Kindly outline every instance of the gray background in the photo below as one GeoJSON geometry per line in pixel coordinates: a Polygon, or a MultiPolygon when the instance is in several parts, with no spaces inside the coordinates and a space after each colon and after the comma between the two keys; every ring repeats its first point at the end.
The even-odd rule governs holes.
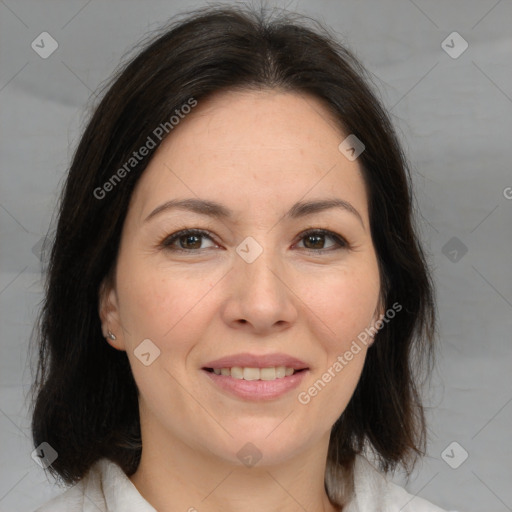
{"type": "MultiPolygon", "coordinates": [[[[511,356],[512,306],[511,251],[512,187],[511,156],[512,94],[511,47],[512,5],[510,0],[460,1],[393,0],[381,1],[306,1],[271,4],[307,14],[327,23],[352,48],[374,76],[383,102],[390,110],[413,166],[417,200],[421,213],[418,222],[435,275],[440,319],[440,351],[432,385],[428,393],[430,433],[429,453],[407,484],[408,490],[453,511],[512,511],[512,453],[510,434],[512,415],[511,356]],[[450,57],[440,45],[455,30],[470,46],[457,58],[450,57]],[[454,441],[459,443],[445,452],[445,459],[455,466],[467,450],[468,459],[455,470],[442,458],[442,451],[454,441]]],[[[42,295],[39,254],[41,238],[47,231],[60,187],[96,89],[117,66],[123,54],[149,30],[155,29],[176,13],[205,2],[159,1],[26,1],[0,0],[0,91],[1,117],[0,262],[0,350],[0,511],[29,511],[62,491],[50,485],[42,469],[32,461],[26,394],[31,380],[27,351],[31,327],[42,295]],[[30,46],[43,30],[49,32],[59,45],[54,54],[43,60],[30,46]]],[[[452,52],[461,50],[460,41],[448,39],[452,52]]]]}

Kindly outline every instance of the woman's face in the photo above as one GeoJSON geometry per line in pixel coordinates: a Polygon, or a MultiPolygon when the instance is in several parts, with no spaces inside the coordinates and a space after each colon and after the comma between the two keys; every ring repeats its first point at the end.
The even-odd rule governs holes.
{"type": "Polygon", "coordinates": [[[313,97],[273,91],[224,92],[200,103],[173,131],[156,152],[135,189],[123,229],[115,277],[115,288],[102,296],[101,311],[104,331],[110,329],[118,338],[108,342],[127,353],[138,389],[142,426],[163,439],[180,442],[198,452],[240,463],[243,455],[257,450],[269,464],[285,460],[326,439],[334,422],[344,410],[356,386],[366,355],[365,345],[351,358],[345,357],[359,334],[377,318],[380,286],[377,260],[370,233],[367,198],[360,165],[346,158],[337,147],[348,134],[341,133],[323,105],[313,97]],[[335,200],[350,206],[320,207],[313,203],[335,200]],[[168,201],[189,201],[182,206],[162,208],[168,201]],[[201,230],[171,238],[176,233],[188,229],[201,230]]]}

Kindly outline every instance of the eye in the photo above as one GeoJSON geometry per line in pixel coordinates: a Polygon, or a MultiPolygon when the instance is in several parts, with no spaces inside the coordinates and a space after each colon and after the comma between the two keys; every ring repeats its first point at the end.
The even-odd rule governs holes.
{"type": "MultiPolygon", "coordinates": [[[[160,245],[166,250],[178,252],[193,252],[214,247],[217,245],[213,240],[211,235],[206,231],[198,229],[185,229],[177,232],[165,238],[160,245]],[[202,246],[205,239],[211,242],[210,246],[202,246]]],[[[336,250],[349,247],[349,244],[340,235],[324,229],[314,229],[301,233],[300,243],[303,243],[303,247],[299,247],[310,253],[318,253],[336,250]],[[326,240],[332,241],[326,246],[326,240]]]]}
{"type": "Polygon", "coordinates": [[[169,236],[162,241],[161,246],[166,249],[172,251],[191,252],[207,248],[201,246],[204,239],[208,239],[215,245],[209,233],[203,230],[195,229],[188,229],[179,231],[169,236]]]}
{"type": "Polygon", "coordinates": [[[304,245],[303,247],[309,252],[315,253],[336,250],[342,248],[348,248],[348,243],[340,236],[330,231],[323,229],[313,229],[315,230],[310,230],[301,234],[301,241],[304,245]],[[330,239],[332,243],[326,248],[326,239],[330,239]]]}

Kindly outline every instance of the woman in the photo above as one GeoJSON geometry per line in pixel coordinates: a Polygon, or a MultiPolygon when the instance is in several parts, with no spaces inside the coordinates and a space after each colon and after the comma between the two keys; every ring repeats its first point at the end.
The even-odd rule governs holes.
{"type": "Polygon", "coordinates": [[[321,30],[289,16],[275,19],[238,8],[208,8],[190,14],[154,39],[116,75],[85,130],[73,160],[63,194],[51,257],[45,302],[40,321],[40,366],[34,389],[33,437],[44,466],[72,487],[38,511],[202,511],[289,510],[328,511],[437,511],[441,509],[389,482],[383,474],[399,466],[410,470],[425,446],[425,422],[415,378],[419,363],[428,369],[435,332],[435,311],[431,278],[412,221],[410,179],[404,157],[387,116],[366,83],[364,70],[346,49],[321,30]]]}

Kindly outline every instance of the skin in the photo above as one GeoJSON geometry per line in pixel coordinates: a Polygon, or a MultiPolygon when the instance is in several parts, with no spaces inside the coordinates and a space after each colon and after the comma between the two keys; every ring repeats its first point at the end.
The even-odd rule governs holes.
{"type": "Polygon", "coordinates": [[[308,389],[350,346],[351,342],[383,312],[379,307],[379,271],[369,226],[367,197],[359,163],[349,161],[337,148],[345,136],[318,98],[296,93],[264,90],[221,92],[203,101],[178,125],[158,149],[134,191],[124,225],[113,286],[100,288],[100,314],[105,337],[110,329],[118,339],[108,341],[115,349],[126,350],[138,388],[143,448],[140,466],[130,479],[145,499],[161,512],[176,510],[208,512],[219,511],[254,511],[338,510],[328,499],[324,489],[324,476],[330,429],[350,400],[363,368],[366,346],[306,406],[298,402],[297,393],[308,389]],[[227,395],[214,385],[201,368],[212,359],[243,352],[262,354],[282,352],[305,361],[310,368],[299,388],[270,401],[251,401],[227,395]],[[234,211],[233,218],[219,219],[179,209],[166,210],[145,221],[150,212],[168,200],[190,198],[214,200],[234,211]],[[333,208],[296,219],[283,218],[296,201],[337,198],[347,201],[359,212],[361,219],[346,210],[333,208]],[[187,242],[187,236],[173,244],[187,252],[177,252],[161,246],[162,241],[184,228],[203,229],[212,235],[187,242]],[[253,237],[264,250],[254,262],[248,264],[235,250],[247,236],[253,237]],[[133,353],[143,339],[151,339],[161,354],[147,367],[133,353]],[[236,453],[249,441],[263,456],[254,467],[243,466],[236,453]],[[310,228],[330,230],[346,240],[348,246],[339,246],[329,235],[314,241],[301,233],[310,228]]]}

